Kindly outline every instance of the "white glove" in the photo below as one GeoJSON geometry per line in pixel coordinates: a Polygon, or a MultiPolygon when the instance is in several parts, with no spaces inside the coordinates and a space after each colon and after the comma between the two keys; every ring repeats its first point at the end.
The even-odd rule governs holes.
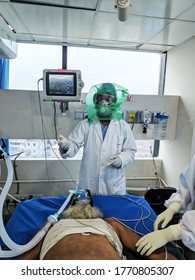
{"type": "Polygon", "coordinates": [[[116,168],[120,168],[122,164],[122,161],[120,157],[118,156],[112,156],[114,157],[110,157],[110,163],[109,161],[108,165],[112,165],[116,167],[116,168]]]}
{"type": "Polygon", "coordinates": [[[175,224],[177,225],[172,225],[165,229],[155,231],[148,234],[142,237],[135,245],[137,248],[137,252],[139,252],[141,256],[142,255],[146,253],[146,256],[148,256],[153,252],[159,248],[163,246],[169,242],[172,241],[181,239],[181,229],[180,224],[175,224]]]}
{"type": "Polygon", "coordinates": [[[68,150],[70,144],[67,138],[62,135],[59,136],[58,144],[60,148],[64,150],[68,150]]]}
{"type": "Polygon", "coordinates": [[[171,221],[174,215],[174,214],[178,213],[181,208],[181,205],[177,202],[173,202],[175,203],[171,203],[167,209],[165,211],[158,215],[156,221],[154,223],[154,230],[158,230],[160,224],[162,223],[161,227],[164,228],[165,228],[167,224],[171,221]]]}

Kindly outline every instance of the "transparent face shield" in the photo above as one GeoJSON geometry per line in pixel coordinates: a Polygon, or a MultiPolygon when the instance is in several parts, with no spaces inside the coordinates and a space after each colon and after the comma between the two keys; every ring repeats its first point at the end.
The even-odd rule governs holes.
{"type": "Polygon", "coordinates": [[[106,94],[97,94],[94,96],[94,100],[97,117],[100,119],[98,120],[103,120],[107,119],[110,120],[112,119],[112,112],[113,112],[115,108],[113,105],[114,105],[116,101],[116,97],[108,93],[104,93],[106,94]]]}
{"type": "Polygon", "coordinates": [[[115,103],[116,101],[116,97],[112,95],[108,94],[110,93],[107,93],[103,94],[96,94],[94,97],[94,103],[97,105],[111,105],[115,103]]]}
{"type": "Polygon", "coordinates": [[[103,84],[94,85],[90,90],[86,97],[86,105],[88,121],[93,122],[101,120],[107,120],[122,119],[122,115],[121,104],[125,101],[128,94],[128,90],[116,84],[112,83],[101,83],[103,84]]]}

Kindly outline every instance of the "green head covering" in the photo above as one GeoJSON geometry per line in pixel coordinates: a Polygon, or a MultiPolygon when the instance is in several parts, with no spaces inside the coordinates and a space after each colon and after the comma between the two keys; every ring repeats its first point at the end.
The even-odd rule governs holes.
{"type": "Polygon", "coordinates": [[[116,97],[117,94],[116,89],[114,85],[115,84],[109,83],[101,83],[103,84],[95,85],[96,88],[97,86],[97,94],[101,95],[106,94],[110,94],[112,96],[116,97]]]}
{"type": "Polygon", "coordinates": [[[125,101],[128,94],[128,90],[114,83],[102,83],[92,86],[92,87],[89,91],[86,97],[86,104],[87,114],[89,122],[93,122],[99,120],[103,120],[122,119],[122,115],[121,104],[125,101]]]}

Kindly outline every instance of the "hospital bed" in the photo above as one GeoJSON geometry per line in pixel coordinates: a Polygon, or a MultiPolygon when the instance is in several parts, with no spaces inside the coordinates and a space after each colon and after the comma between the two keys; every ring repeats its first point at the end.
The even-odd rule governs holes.
{"type": "MultiPolygon", "coordinates": [[[[141,236],[153,231],[153,223],[156,218],[156,214],[144,198],[128,194],[123,196],[100,196],[102,195],[92,196],[94,204],[97,207],[103,212],[103,218],[112,217],[116,218],[118,220],[141,236]]],[[[6,230],[11,239],[16,243],[22,245],[28,243],[40,227],[44,224],[47,219],[47,217],[56,213],[68,196],[60,196],[58,197],[45,197],[37,199],[33,199],[20,203],[16,208],[6,226],[6,230]]],[[[177,257],[179,259],[184,259],[184,257],[176,246],[172,244],[167,246],[167,250],[177,257]]],[[[127,259],[137,259],[137,256],[136,256],[124,248],[124,253],[127,257],[127,259]]],[[[0,244],[3,248],[5,245],[1,239],[0,244]]]]}
{"type": "MultiPolygon", "coordinates": [[[[167,209],[165,205],[165,201],[169,199],[172,194],[176,192],[176,188],[171,187],[161,188],[157,186],[155,187],[150,187],[146,192],[144,196],[145,200],[146,200],[157,215],[158,215],[167,209]]],[[[176,213],[171,220],[168,225],[175,224],[177,224],[182,217],[183,214],[181,213],[176,213]]]]}
{"type": "MultiPolygon", "coordinates": [[[[73,195],[75,195],[78,191],[74,189],[68,196],[52,197],[46,197],[37,199],[33,199],[19,203],[13,214],[5,227],[1,214],[0,219],[0,234],[1,238],[0,243],[1,248],[0,253],[1,253],[0,257],[10,258],[29,250],[42,239],[52,224],[59,220],[63,211],[68,205],[73,195]]],[[[141,236],[153,231],[153,224],[156,218],[156,214],[145,199],[140,197],[131,195],[116,196],[104,196],[99,195],[95,196],[92,196],[94,205],[100,209],[103,214],[103,218],[112,217],[122,223],[141,236]]],[[[3,213],[3,205],[12,183],[13,175],[13,167],[10,159],[6,152],[0,147],[0,156],[5,160],[8,170],[8,174],[6,182],[0,196],[0,209],[3,213]]],[[[182,259],[182,255],[179,257],[179,250],[175,246],[174,250],[177,258],[182,259]]]]}

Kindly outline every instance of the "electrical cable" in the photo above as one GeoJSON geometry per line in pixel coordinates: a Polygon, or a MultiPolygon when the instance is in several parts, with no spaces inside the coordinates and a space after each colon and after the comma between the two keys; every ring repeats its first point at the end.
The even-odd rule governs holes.
{"type": "Polygon", "coordinates": [[[41,102],[39,87],[39,82],[44,79],[42,78],[40,79],[39,79],[37,83],[38,93],[39,106],[41,119],[41,123],[43,136],[44,149],[44,153],[46,166],[47,178],[49,183],[58,193],[63,195],[63,193],[62,193],[55,187],[54,186],[51,182],[49,176],[49,172],[47,156],[47,151],[46,138],[44,126],[45,127],[42,111],[41,102]]]}
{"type": "MultiPolygon", "coordinates": [[[[3,214],[0,215],[0,234],[1,238],[4,243],[10,250],[2,250],[1,245],[0,247],[0,257],[8,258],[10,257],[14,257],[23,253],[30,250],[40,242],[52,225],[58,221],[58,218],[67,206],[72,198],[73,195],[75,195],[75,191],[72,191],[68,196],[58,211],[53,215],[48,216],[47,220],[43,225],[43,226],[37,233],[27,244],[23,245],[18,244],[13,241],[9,236],[5,228],[3,218],[3,214]]],[[[0,151],[3,156],[4,159],[7,167],[8,176],[7,177],[6,182],[0,196],[0,212],[3,213],[3,205],[13,181],[13,166],[9,157],[3,150],[0,146],[0,151]]]]}
{"type": "MultiPolygon", "coordinates": [[[[48,136],[46,127],[44,121],[42,112],[41,101],[39,87],[39,82],[44,79],[40,78],[37,83],[38,94],[39,102],[39,106],[41,118],[41,122],[43,135],[44,145],[44,153],[46,165],[46,169],[48,181],[49,183],[59,194],[64,195],[64,193],[60,192],[52,183],[49,178],[48,158],[47,157],[46,140],[46,138],[52,148],[52,150],[57,157],[60,161],[61,164],[62,162],[57,155],[54,150],[52,146],[48,136]]],[[[56,119],[56,107],[54,104],[54,117],[55,135],[57,141],[56,119]]],[[[63,164],[63,165],[66,169],[68,173],[73,181],[74,184],[75,182],[70,172],[67,167],[63,164]]]]}
{"type": "MultiPolygon", "coordinates": [[[[14,200],[15,201],[19,203],[22,202],[16,198],[12,195],[8,193],[7,196],[8,196],[14,200]]],[[[1,191],[4,189],[0,187],[1,191]]]]}
{"type": "Polygon", "coordinates": [[[55,139],[58,141],[57,137],[58,139],[57,135],[57,131],[56,118],[56,103],[54,100],[53,104],[54,112],[54,116],[53,120],[54,118],[54,123],[55,135],[55,139]]]}
{"type": "Polygon", "coordinates": [[[153,163],[155,170],[155,175],[157,176],[158,184],[159,182],[159,187],[162,188],[162,186],[159,174],[157,170],[157,168],[154,158],[152,151],[152,147],[150,145],[150,153],[152,157],[153,163]]]}
{"type": "Polygon", "coordinates": [[[39,82],[44,79],[43,78],[39,79],[37,83],[38,95],[39,106],[41,119],[41,123],[43,136],[44,150],[45,159],[46,167],[47,176],[49,184],[50,184],[58,193],[63,194],[60,192],[55,188],[54,187],[49,178],[49,172],[48,168],[47,155],[46,143],[46,139],[44,125],[44,121],[42,112],[41,101],[39,87],[39,82]]]}
{"type": "Polygon", "coordinates": [[[71,174],[69,170],[61,159],[57,154],[53,148],[51,144],[51,146],[52,150],[55,155],[58,159],[59,161],[63,166],[63,168],[64,166],[66,170],[70,177],[76,188],[78,187],[77,182],[76,183],[77,179],[75,182],[75,180],[71,174]]]}
{"type": "Polygon", "coordinates": [[[165,260],[169,259],[168,258],[168,252],[166,246],[164,246],[165,252],[165,260]]]}
{"type": "Polygon", "coordinates": [[[131,130],[133,131],[135,123],[135,118],[133,116],[132,120],[133,118],[133,124],[132,122],[131,130]]]}
{"type": "Polygon", "coordinates": [[[17,186],[16,194],[19,194],[20,188],[20,186],[18,182],[17,170],[16,167],[17,167],[16,162],[17,158],[24,152],[22,151],[19,153],[18,153],[14,159],[13,163],[14,173],[15,178],[17,182],[16,184],[17,186]]]}
{"type": "MultiPolygon", "coordinates": [[[[14,200],[14,201],[18,203],[22,202],[9,193],[7,193],[7,197],[8,196],[14,200]]],[[[22,155],[20,154],[24,152],[21,152],[16,154],[10,155],[9,156],[9,157],[18,156],[22,155]]],[[[17,174],[15,172],[17,170],[14,169],[15,165],[14,163],[13,167],[14,171],[15,178],[17,178],[17,174]]],[[[3,190],[0,186],[0,190],[3,191],[3,190]]],[[[18,189],[17,190],[18,192],[18,189]]]]}
{"type": "MultiPolygon", "coordinates": [[[[111,218],[113,218],[120,222],[125,226],[129,228],[136,233],[143,236],[144,234],[138,231],[137,228],[139,223],[141,222],[143,227],[150,233],[152,231],[148,229],[144,222],[144,220],[150,219],[149,220],[153,222],[154,222],[151,218],[150,220],[151,211],[145,206],[140,203],[139,203],[128,197],[122,197],[124,199],[126,199],[138,205],[140,209],[141,213],[141,216],[139,218],[131,219],[124,219],[113,217],[111,218]],[[132,229],[131,227],[124,224],[124,222],[134,222],[137,221],[136,225],[132,229]],[[143,209],[147,210],[146,211],[146,213],[144,217],[144,213],[143,209]]],[[[122,198],[120,197],[122,196],[118,196],[118,197],[122,198]]],[[[116,194],[115,196],[112,197],[116,197],[116,194]]]]}

